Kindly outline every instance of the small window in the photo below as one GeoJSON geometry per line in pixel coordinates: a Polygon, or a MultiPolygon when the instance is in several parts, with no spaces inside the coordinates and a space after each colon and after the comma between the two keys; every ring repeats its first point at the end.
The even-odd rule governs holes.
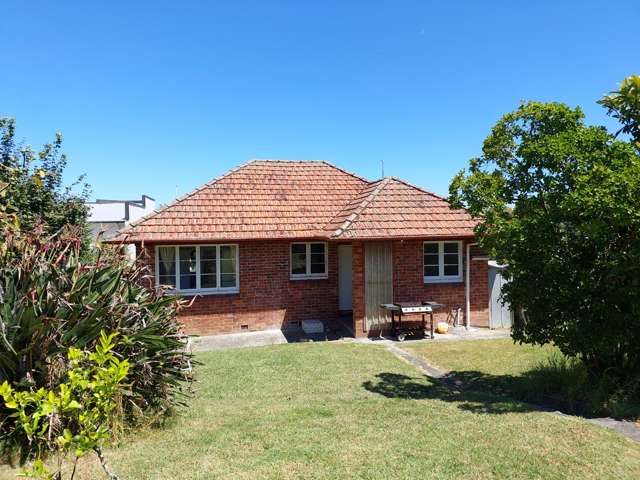
{"type": "Polygon", "coordinates": [[[234,293],[238,292],[239,267],[238,262],[238,245],[180,245],[178,246],[157,246],[156,251],[156,284],[173,287],[176,292],[193,293],[234,293]]]}
{"type": "Polygon", "coordinates": [[[424,278],[424,283],[432,283],[455,282],[462,281],[462,243],[458,241],[443,241],[439,242],[424,242],[423,258],[424,278]]]}
{"type": "Polygon", "coordinates": [[[317,278],[327,278],[327,244],[324,242],[306,242],[304,243],[292,243],[290,250],[290,275],[292,279],[317,278]]]}

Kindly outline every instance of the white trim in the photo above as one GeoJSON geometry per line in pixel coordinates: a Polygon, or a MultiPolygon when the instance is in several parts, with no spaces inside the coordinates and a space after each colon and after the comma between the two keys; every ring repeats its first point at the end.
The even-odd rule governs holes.
{"type": "Polygon", "coordinates": [[[175,288],[170,290],[173,293],[187,295],[201,295],[232,294],[239,293],[240,282],[239,269],[239,244],[181,244],[177,245],[155,245],[155,284],[159,286],[159,261],[158,248],[169,248],[173,247],[175,250],[174,256],[175,266],[175,288]],[[196,289],[180,289],[180,264],[179,247],[196,247],[196,289]],[[200,251],[201,247],[216,247],[216,288],[201,288],[201,259],[200,251]],[[226,246],[235,247],[235,271],[236,285],[233,287],[221,287],[220,248],[226,246]]]}
{"type": "Polygon", "coordinates": [[[289,250],[289,276],[290,280],[303,280],[324,279],[328,279],[328,247],[327,242],[319,241],[311,241],[309,242],[291,242],[289,250]],[[292,251],[293,245],[305,245],[305,258],[306,262],[305,269],[307,273],[303,274],[294,274],[291,272],[292,268],[292,258],[293,254],[292,251]],[[311,244],[322,244],[324,247],[324,273],[311,274],[311,244]]]}
{"type": "Polygon", "coordinates": [[[423,264],[423,281],[425,284],[438,283],[455,283],[462,282],[463,278],[462,245],[462,241],[450,240],[444,240],[442,241],[427,241],[423,242],[423,250],[422,254],[423,264]],[[444,275],[444,243],[458,243],[458,275],[444,275]],[[424,269],[425,265],[424,260],[424,246],[427,244],[434,244],[438,245],[438,264],[439,276],[424,276],[424,269]]]}

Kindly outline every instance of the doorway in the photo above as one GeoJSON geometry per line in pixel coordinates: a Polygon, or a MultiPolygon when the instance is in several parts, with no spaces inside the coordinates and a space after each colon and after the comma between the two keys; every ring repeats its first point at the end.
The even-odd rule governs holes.
{"type": "Polygon", "coordinates": [[[393,273],[392,244],[389,242],[371,242],[365,244],[365,286],[364,290],[365,304],[365,328],[368,330],[381,330],[385,328],[390,321],[390,316],[388,311],[380,308],[381,304],[393,302],[393,273]]]}
{"type": "Polygon", "coordinates": [[[513,313],[509,304],[503,302],[501,292],[503,286],[506,282],[502,274],[503,267],[497,264],[491,260],[489,263],[488,283],[489,287],[489,312],[490,328],[511,328],[513,321],[513,313]]]}

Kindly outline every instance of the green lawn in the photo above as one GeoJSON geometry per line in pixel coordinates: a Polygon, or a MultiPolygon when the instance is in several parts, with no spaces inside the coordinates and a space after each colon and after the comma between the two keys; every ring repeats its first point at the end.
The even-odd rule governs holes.
{"type": "MultiPolygon", "coordinates": [[[[335,342],[296,344],[201,354],[196,395],[190,407],[166,429],[143,432],[108,451],[112,467],[125,479],[229,479],[352,478],[373,479],[453,478],[640,479],[640,445],[580,419],[533,411],[522,403],[486,394],[456,394],[432,382],[380,346],[335,342]]],[[[81,466],[82,478],[101,478],[94,462],[81,466]]],[[[12,478],[8,471],[0,478],[12,478]]]]}
{"type": "Polygon", "coordinates": [[[550,346],[517,345],[510,339],[498,339],[457,342],[418,342],[407,344],[407,349],[424,358],[433,365],[450,372],[450,376],[477,390],[505,393],[519,399],[547,405],[569,413],[636,419],[640,418],[640,405],[637,394],[639,385],[632,379],[629,384],[620,384],[614,379],[590,378],[581,363],[563,356],[557,348],[550,346]]]}
{"type": "Polygon", "coordinates": [[[514,344],[512,339],[496,339],[494,340],[460,341],[438,342],[413,342],[403,345],[409,350],[425,358],[433,365],[448,371],[466,371],[477,370],[484,373],[494,375],[517,375],[529,370],[553,355],[559,354],[559,350],[552,346],[539,347],[535,346],[514,344]]]}

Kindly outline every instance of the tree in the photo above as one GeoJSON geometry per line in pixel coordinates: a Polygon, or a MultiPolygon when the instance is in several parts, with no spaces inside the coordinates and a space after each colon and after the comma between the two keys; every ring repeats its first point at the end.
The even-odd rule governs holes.
{"type": "MultiPolygon", "coordinates": [[[[472,159],[467,171],[461,171],[450,184],[450,201],[455,208],[467,208],[471,215],[481,221],[476,230],[478,240],[498,262],[506,265],[505,274],[509,281],[502,290],[504,300],[517,307],[522,314],[512,330],[513,339],[521,342],[537,344],[554,343],[567,355],[580,358],[592,373],[613,372],[618,375],[637,373],[640,365],[640,158],[631,143],[616,138],[603,127],[585,125],[582,110],[557,103],[528,102],[501,118],[484,142],[481,157],[472,159]]],[[[626,107],[616,103],[616,111],[627,112],[626,107]]],[[[632,134],[636,126],[630,121],[628,128],[632,134]]]]}
{"type": "Polygon", "coordinates": [[[61,152],[62,142],[62,135],[57,133],[53,142],[46,145],[37,153],[31,147],[17,144],[15,137],[15,120],[10,118],[0,118],[0,206],[3,206],[5,211],[16,213],[24,229],[32,228],[40,220],[46,224],[50,234],[67,225],[76,225],[86,228],[87,209],[84,205],[90,191],[82,176],[70,185],[65,186],[63,176],[67,163],[67,156],[61,152]],[[80,193],[74,193],[75,188],[80,188],[80,193]]]}
{"type": "Polygon", "coordinates": [[[638,151],[640,152],[640,76],[634,75],[624,79],[621,83],[620,88],[601,99],[598,103],[604,106],[607,110],[609,115],[617,119],[623,125],[618,133],[622,132],[630,135],[632,138],[638,151]]]}

